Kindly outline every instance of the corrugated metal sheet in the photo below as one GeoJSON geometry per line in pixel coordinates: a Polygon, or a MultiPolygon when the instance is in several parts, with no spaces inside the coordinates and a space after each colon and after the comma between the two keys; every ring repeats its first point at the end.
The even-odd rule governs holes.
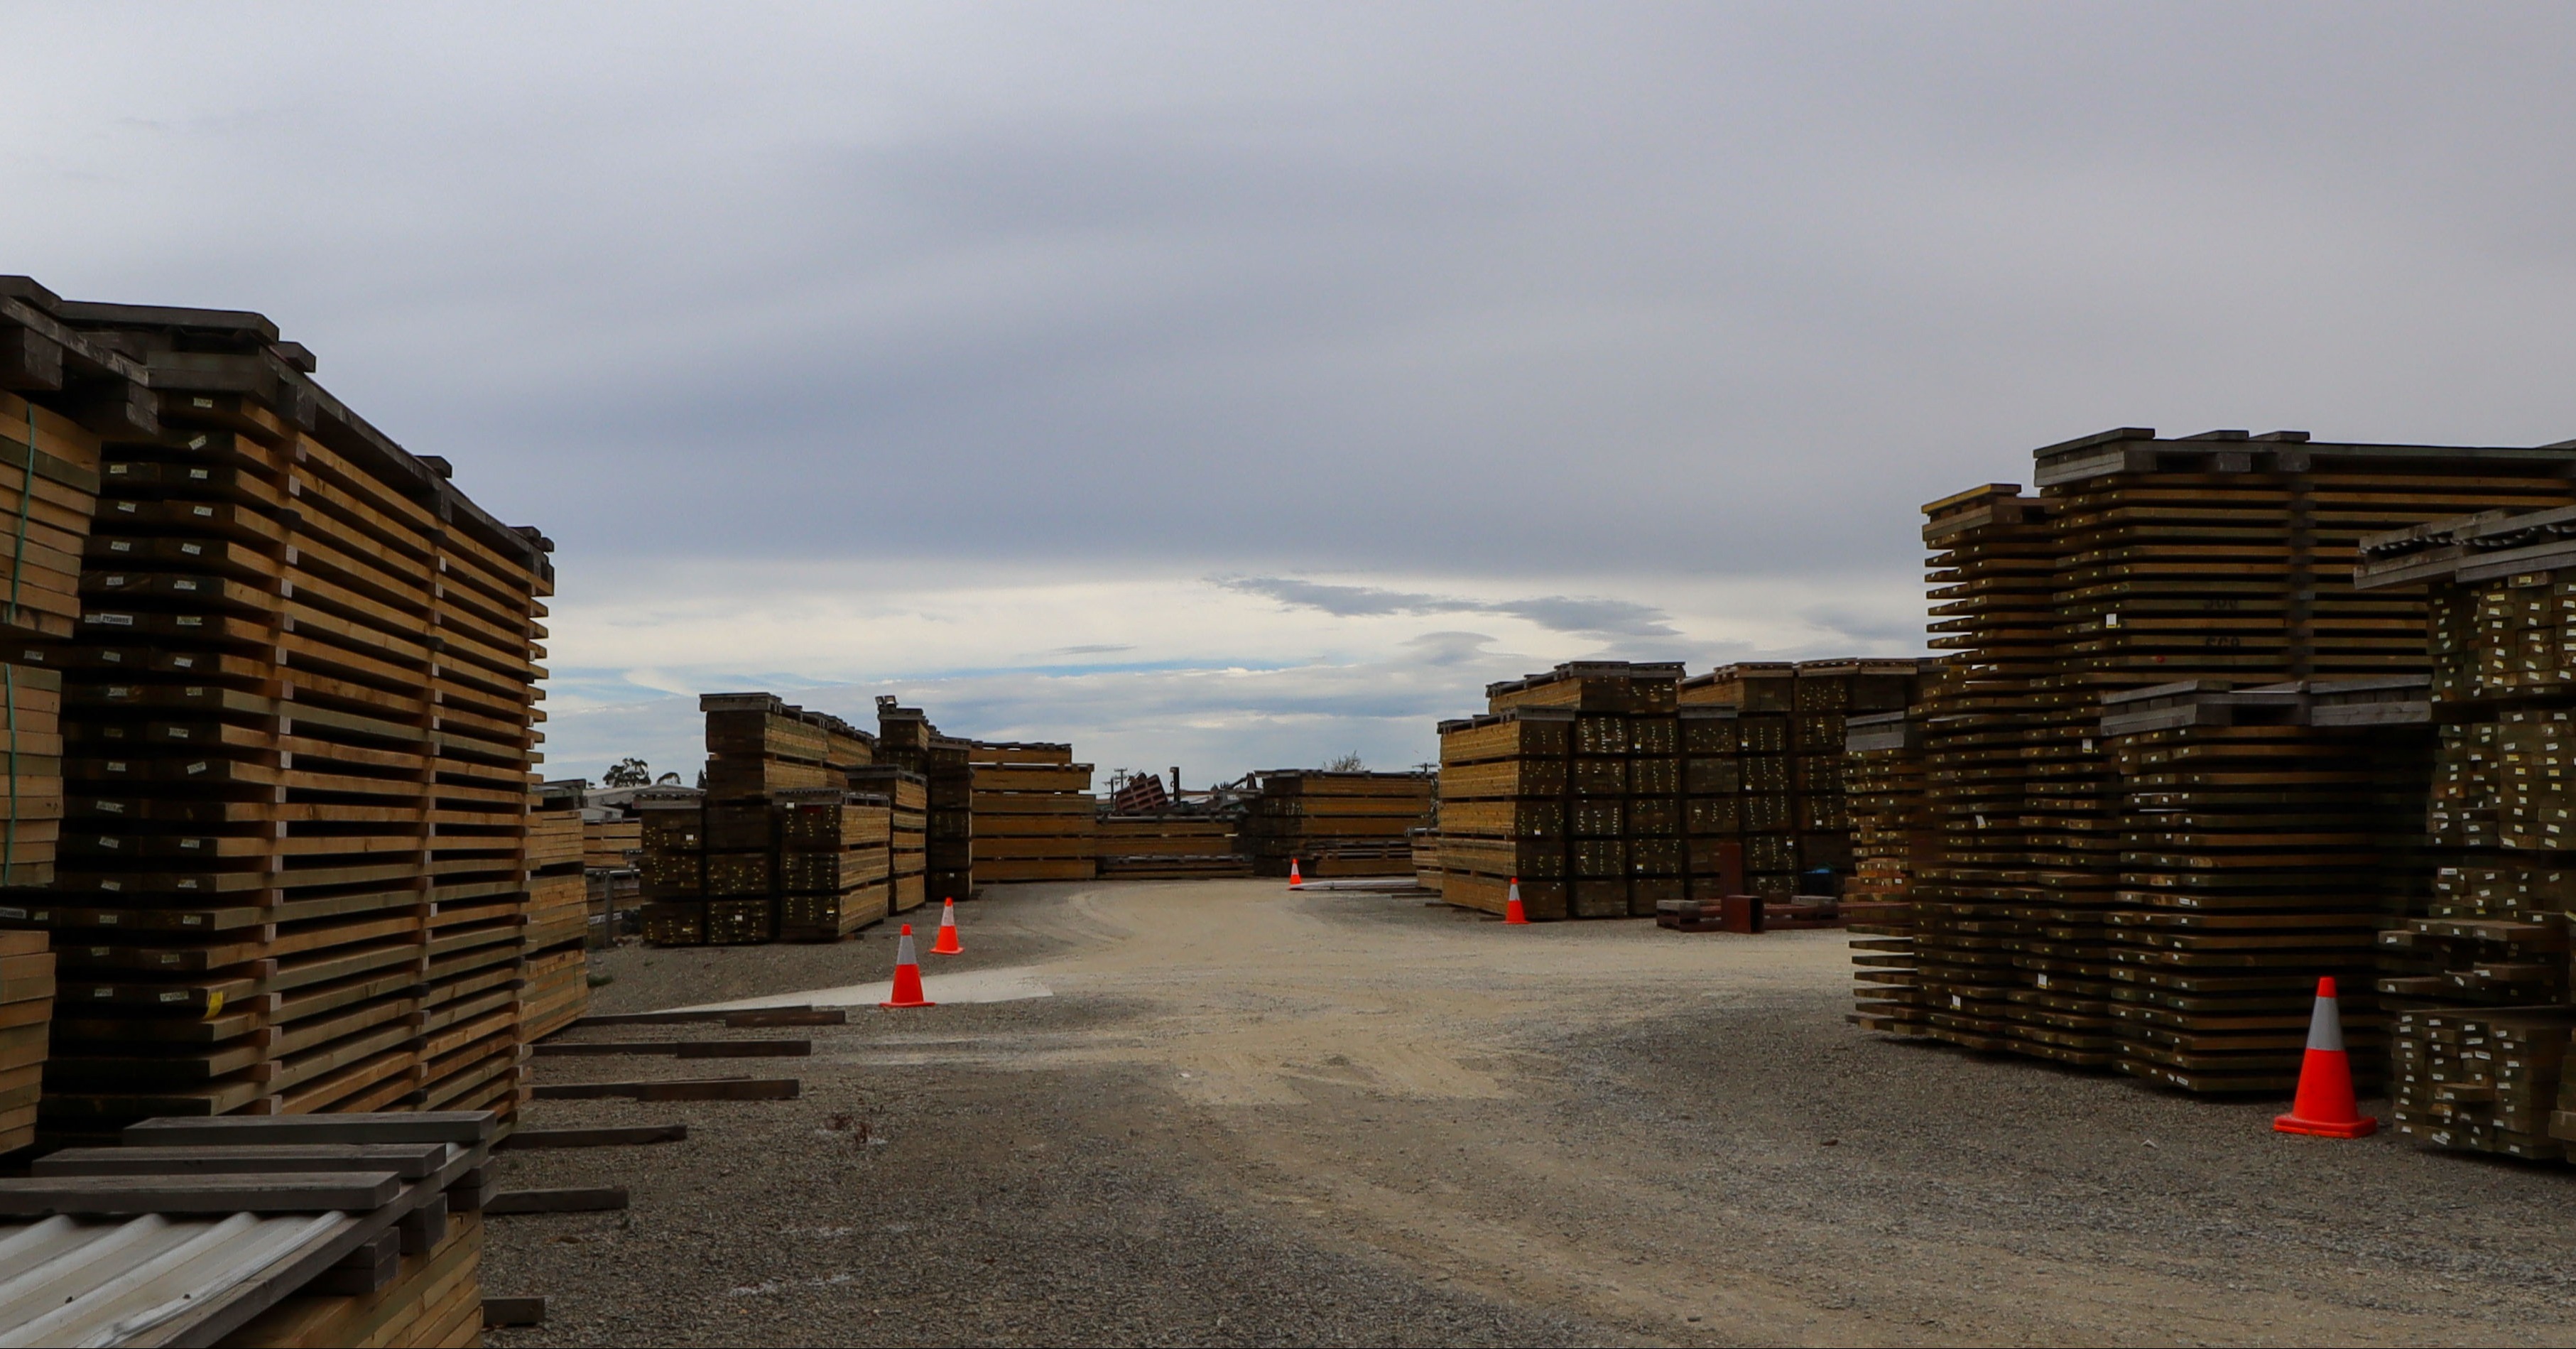
{"type": "Polygon", "coordinates": [[[149,1215],[124,1219],[54,1216],[31,1222],[0,1222],[0,1333],[0,1347],[62,1345],[99,1346],[168,1338],[194,1313],[223,1301],[223,1295],[290,1258],[326,1244],[359,1221],[346,1213],[290,1215],[149,1215]]]}

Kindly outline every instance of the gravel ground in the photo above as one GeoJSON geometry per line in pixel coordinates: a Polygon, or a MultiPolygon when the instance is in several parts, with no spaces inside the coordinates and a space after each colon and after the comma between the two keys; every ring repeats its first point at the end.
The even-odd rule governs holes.
{"type": "MultiPolygon", "coordinates": [[[[1843,1025],[1849,965],[1837,933],[1679,936],[1633,922],[1511,929],[1405,900],[1227,884],[1011,887],[960,909],[972,968],[1023,968],[1056,996],[902,1014],[854,1011],[848,1027],[674,1034],[813,1038],[812,1059],[544,1058],[540,1081],[739,1073],[802,1078],[804,1099],[770,1103],[538,1102],[532,1125],[686,1119],[691,1139],[662,1147],[504,1154],[505,1185],[627,1183],[631,1212],[495,1219],[486,1292],[552,1294],[550,1325],[492,1334],[492,1343],[2560,1343],[2576,1338],[2576,1186],[2569,1173],[2427,1152],[2392,1137],[2331,1144],[2270,1134],[2271,1103],[2211,1104],[2109,1078],[1883,1040],[1843,1025]]],[[[883,979],[891,941],[846,946],[609,952],[598,1010],[631,1010],[883,979]]]]}

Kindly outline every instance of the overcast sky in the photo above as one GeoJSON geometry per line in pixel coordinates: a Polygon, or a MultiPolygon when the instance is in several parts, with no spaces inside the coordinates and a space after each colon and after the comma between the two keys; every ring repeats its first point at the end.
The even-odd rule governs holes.
{"type": "Polygon", "coordinates": [[[2110,426],[2299,428],[2333,438],[2532,444],[2576,436],[2570,381],[2576,11],[2563,6],[2124,5],[646,5],[0,5],[0,264],[75,298],[260,309],[319,355],[322,382],[502,516],[558,541],[551,772],[592,776],[622,752],[694,769],[697,691],[765,687],[865,721],[873,693],[898,690],[959,734],[1071,741],[1102,768],[1182,766],[1187,784],[1356,750],[1383,767],[1429,757],[1434,719],[1481,710],[1481,685],[1577,657],[1729,660],[1920,651],[1919,504],[1980,481],[2026,481],[2031,448],[2110,426]]]}

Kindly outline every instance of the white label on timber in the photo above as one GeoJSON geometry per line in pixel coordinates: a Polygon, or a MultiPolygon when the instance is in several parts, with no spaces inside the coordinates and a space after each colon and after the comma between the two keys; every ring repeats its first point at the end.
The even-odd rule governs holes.
{"type": "MultiPolygon", "coordinates": [[[[208,445],[209,439],[208,435],[200,434],[192,439],[189,443],[189,449],[203,449],[208,445]]],[[[211,400],[199,400],[198,406],[212,407],[211,400]]]]}
{"type": "Polygon", "coordinates": [[[111,698],[125,698],[133,696],[131,686],[110,686],[106,694],[111,698]]]}
{"type": "Polygon", "coordinates": [[[159,1000],[165,1003],[185,1001],[189,996],[186,992],[174,990],[161,994],[159,1000]]]}
{"type": "Polygon", "coordinates": [[[121,842],[115,838],[103,837],[98,840],[102,847],[109,849],[115,849],[121,847],[121,842]]]}
{"type": "Polygon", "coordinates": [[[178,883],[177,888],[185,890],[192,890],[197,888],[197,882],[193,879],[184,879],[178,883]]]}
{"type": "Polygon", "coordinates": [[[122,802],[102,801],[94,802],[95,808],[103,813],[120,814],[124,813],[125,807],[122,802]]]}
{"type": "Polygon", "coordinates": [[[185,695],[190,698],[204,697],[205,691],[205,686],[188,686],[185,690],[185,695]]]}
{"type": "Polygon", "coordinates": [[[210,478],[210,471],[203,468],[191,469],[189,475],[192,480],[205,481],[210,478]]]}
{"type": "Polygon", "coordinates": [[[113,988],[101,987],[93,990],[92,997],[97,998],[113,998],[113,988]]]}
{"type": "Polygon", "coordinates": [[[130,552],[132,546],[130,542],[119,540],[110,542],[110,551],[119,552],[130,552]]]}
{"type": "Polygon", "coordinates": [[[202,626],[203,622],[202,616],[180,616],[177,620],[177,625],[183,627],[195,627],[202,626]]]}
{"type": "Polygon", "coordinates": [[[193,657],[177,657],[173,659],[173,668],[184,669],[193,668],[194,662],[193,657]]]}
{"type": "Polygon", "coordinates": [[[132,626],[134,622],[132,615],[103,613],[90,616],[90,621],[103,625],[118,626],[132,626]]]}
{"type": "Polygon", "coordinates": [[[203,550],[201,545],[193,543],[183,543],[180,550],[184,555],[193,556],[200,554],[203,550]]]}
{"type": "Polygon", "coordinates": [[[116,504],[116,509],[124,513],[137,513],[139,508],[137,503],[121,501],[116,504]]]}
{"type": "Polygon", "coordinates": [[[121,882],[113,880],[103,880],[100,887],[104,890],[113,892],[122,890],[121,882]]]}
{"type": "Polygon", "coordinates": [[[107,770],[113,773],[122,773],[128,770],[124,761],[108,761],[107,770]]]}
{"type": "Polygon", "coordinates": [[[189,926],[202,925],[204,918],[200,915],[189,914],[191,915],[182,915],[180,921],[182,925],[189,926]]]}
{"type": "Polygon", "coordinates": [[[174,589],[182,591],[194,591],[199,588],[195,581],[183,578],[173,580],[174,589]]]}
{"type": "Polygon", "coordinates": [[[201,762],[189,765],[185,771],[191,775],[204,772],[210,766],[205,762],[201,762]]]}
{"type": "Polygon", "coordinates": [[[95,920],[101,925],[116,925],[121,915],[113,913],[103,913],[96,916],[95,920]]]}
{"type": "Polygon", "coordinates": [[[200,848],[203,840],[195,838],[186,838],[179,841],[183,849],[194,850],[200,848]]]}
{"type": "Polygon", "coordinates": [[[169,739],[183,740],[190,738],[190,732],[188,728],[175,726],[167,728],[169,739]]]}
{"type": "Polygon", "coordinates": [[[193,508],[192,513],[199,517],[211,518],[215,512],[211,506],[201,505],[193,508]]]}

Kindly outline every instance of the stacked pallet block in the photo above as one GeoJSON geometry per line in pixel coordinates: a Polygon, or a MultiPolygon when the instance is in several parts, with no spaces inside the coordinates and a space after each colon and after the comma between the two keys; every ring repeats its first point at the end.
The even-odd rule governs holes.
{"type": "Polygon", "coordinates": [[[835,717],[802,709],[766,692],[703,694],[699,702],[706,719],[705,787],[712,802],[766,801],[782,791],[845,787],[845,772],[874,763],[875,737],[835,717]]]}
{"type": "Polygon", "coordinates": [[[528,903],[523,937],[524,961],[520,1039],[529,1044],[570,1024],[588,1007],[589,892],[584,865],[585,840],[578,783],[567,789],[541,793],[531,818],[528,846],[528,903]]]}
{"type": "Polygon", "coordinates": [[[1245,877],[1252,875],[1250,860],[1237,852],[1235,823],[1214,816],[1173,814],[1111,815],[1101,817],[1097,824],[1098,876],[1103,879],[1195,879],[1245,877]]]}
{"type": "Polygon", "coordinates": [[[1331,877],[1406,875],[1411,873],[1409,833],[1431,821],[1434,779],[1427,774],[1275,770],[1257,775],[1260,789],[1242,822],[1240,843],[1258,875],[1286,876],[1293,859],[1304,876],[1331,877]]]}
{"type": "Polygon", "coordinates": [[[974,853],[972,741],[941,735],[920,709],[902,707],[892,695],[877,699],[879,720],[878,763],[924,775],[928,791],[925,842],[925,891],[943,899],[967,900],[974,894],[974,853]]]}
{"type": "Polygon", "coordinates": [[[83,1015],[56,1021],[44,1112],[49,1131],[89,1134],[147,1114],[367,1110],[393,1105],[511,1110],[519,1090],[517,1009],[528,886],[526,842],[544,603],[552,581],[541,538],[495,521],[448,485],[445,461],[410,456],[311,382],[311,358],[255,314],[55,302],[49,311],[64,327],[122,351],[148,374],[151,418],[105,439],[83,554],[80,623],[43,658],[63,675],[67,831],[50,891],[17,893],[18,922],[56,928],[64,987],[83,1015]]]}
{"type": "Polygon", "coordinates": [[[55,961],[43,932],[0,930],[0,1157],[29,1145],[34,1141],[44,1065],[55,998],[55,961]]]}
{"type": "MultiPolygon", "coordinates": [[[[792,941],[838,941],[887,916],[892,907],[895,809],[886,796],[845,791],[820,790],[785,794],[781,802],[777,936],[792,941]]],[[[919,792],[918,776],[906,775],[906,784],[919,792]]]]}
{"type": "Polygon", "coordinates": [[[1713,727],[1703,733],[1699,789],[1692,793],[1700,822],[1713,831],[1729,813],[1717,800],[1730,777],[1736,798],[1727,834],[1742,852],[1742,890],[1782,898],[1798,892],[1800,803],[1796,791],[1799,759],[1792,754],[1797,696],[1797,666],[1783,662],[1741,662],[1683,681],[1677,695],[1681,706],[1704,709],[1731,708],[1735,740],[1730,771],[1713,727]]]}
{"type": "Polygon", "coordinates": [[[927,878],[928,781],[921,773],[892,767],[852,770],[848,776],[851,790],[881,798],[890,810],[888,839],[889,853],[889,911],[898,915],[920,907],[931,898],[965,898],[954,894],[930,895],[927,878]]]}
{"type": "Polygon", "coordinates": [[[642,938],[653,945],[701,945],[706,943],[706,804],[703,790],[673,787],[639,792],[631,802],[640,824],[641,850],[638,861],[640,891],[645,901],[641,914],[642,938]]]}
{"type": "Polygon", "coordinates": [[[2120,1071],[2199,1093],[2280,1093],[2297,1086],[2318,977],[2335,976],[2357,1080],[2372,1085],[2386,1059],[2377,990],[2379,932],[2404,918],[2424,825],[2431,734],[2424,676],[2298,682],[2236,690],[2219,681],[2189,681],[2110,694],[2104,700],[2100,733],[2113,755],[2123,789],[2119,891],[2108,910],[2110,1009],[2120,1071]]]}
{"type": "Polygon", "coordinates": [[[2576,796],[2567,772],[2576,759],[2576,509],[2562,508],[2433,522],[2369,539],[2357,584],[2368,591],[2407,594],[2429,587],[2430,698],[2439,724],[2428,795],[2429,897],[2401,923],[2380,935],[2387,968],[2377,987],[2396,1012],[2390,1036],[2392,1114],[2400,1131],[2436,1146],[2533,1158],[2560,1158],[2576,1140],[2576,1088],[2560,1071],[2576,1012],[2569,971],[2569,926],[2576,909],[2576,796]]]}
{"type": "Polygon", "coordinates": [[[1853,827],[1847,802],[1845,724],[1847,717],[1901,710],[1913,699],[1920,663],[1912,660],[1822,660],[1796,663],[1745,661],[1682,682],[1679,697],[1684,707],[1734,707],[1736,714],[1736,820],[1731,833],[1744,852],[1746,890],[1782,899],[1794,894],[1839,895],[1854,867],[1853,827]]]}
{"type": "Polygon", "coordinates": [[[2349,579],[2360,535],[2456,512],[2552,505],[2567,496],[2562,474],[2576,450],[2317,444],[2301,433],[2218,432],[2176,440],[2129,427],[2039,450],[2040,503],[1989,486],[1933,505],[1926,540],[1946,549],[1935,565],[1936,632],[1971,657],[1994,651],[1994,679],[1968,668],[1958,691],[1928,699],[1927,742],[1934,809],[1944,817],[1944,856],[1918,886],[1923,978],[1936,1036],[2088,1066],[2144,1067],[2123,1045],[2114,1004],[2112,911],[2121,908],[2128,804],[2099,721],[2105,695],[2184,680],[2215,679],[2237,685],[2420,672],[2421,599],[2355,590],[2349,579]],[[2044,559],[2046,589],[2030,584],[2044,559]]]}
{"type": "Polygon", "coordinates": [[[1097,876],[1096,801],[1090,794],[1093,766],[1074,762],[1069,744],[972,742],[971,768],[975,879],[978,883],[1093,879],[1097,876]]]}
{"type": "Polygon", "coordinates": [[[1504,913],[1511,883],[1517,878],[1525,909],[1534,921],[1569,916],[1569,761],[1577,712],[1570,708],[1521,708],[1440,723],[1438,886],[1446,903],[1496,914],[1504,913]]]}
{"type": "MultiPolygon", "coordinates": [[[[1435,827],[1415,829],[1409,835],[1411,856],[1417,887],[1439,894],[1442,889],[1440,831],[1435,827]]],[[[1243,874],[1250,875],[1249,861],[1245,858],[1243,874]]]]}
{"type": "Polygon", "coordinates": [[[1911,888],[1916,871],[1935,855],[1936,833],[1926,793],[1922,727],[1908,711],[1852,715],[1846,722],[1847,796],[1855,869],[1844,890],[1843,916],[1854,937],[1857,1006],[1850,1020],[1871,1030],[1919,1036],[1929,1027],[1917,980],[1911,888]]]}
{"type": "Polygon", "coordinates": [[[582,861],[585,870],[602,871],[631,869],[635,855],[642,847],[640,821],[630,817],[585,819],[582,825],[582,861]]]}

